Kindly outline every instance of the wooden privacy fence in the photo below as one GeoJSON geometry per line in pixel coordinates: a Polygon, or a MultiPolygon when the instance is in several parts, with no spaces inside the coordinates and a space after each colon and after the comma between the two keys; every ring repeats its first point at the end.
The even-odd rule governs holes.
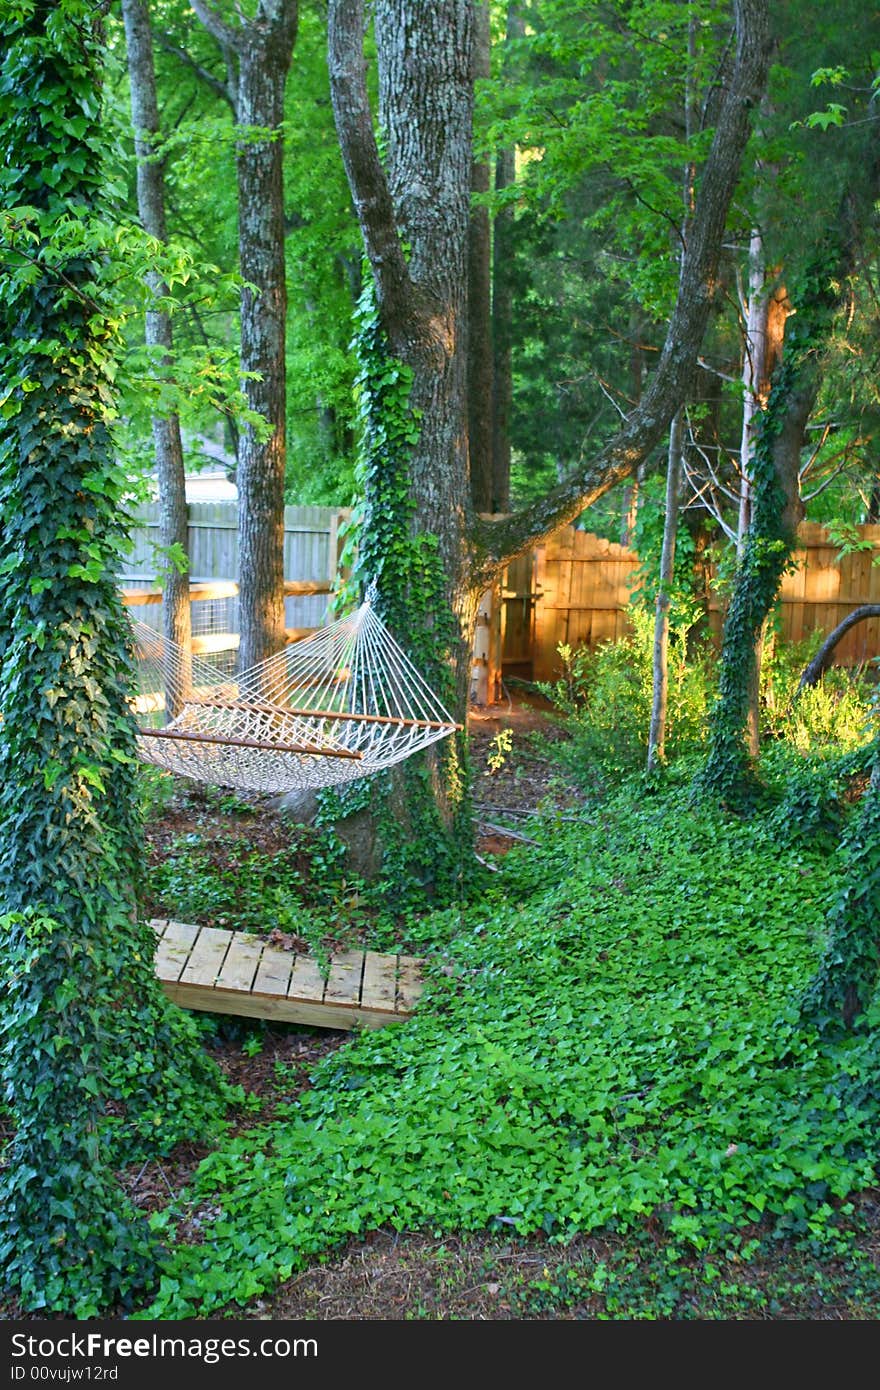
{"type": "MultiPolygon", "coordinates": [[[[594,647],[604,641],[621,637],[628,629],[627,611],[634,572],[641,562],[635,551],[568,525],[532,553],[519,558],[507,569],[501,588],[501,672],[532,680],[552,680],[560,674],[559,644],[594,647]]],[[[780,592],[782,638],[797,641],[818,630],[827,635],[855,606],[880,602],[880,541],[880,526],[867,525],[857,528],[859,543],[869,547],[841,555],[824,528],[814,523],[803,523],[798,531],[797,569],[784,577],[780,592]]],[[[880,654],[880,619],[859,623],[844,637],[835,652],[835,665],[855,666],[880,654]]],[[[710,625],[717,640],[723,620],[722,604],[715,595],[709,606],[710,625]]]]}
{"type": "MultiPolygon", "coordinates": [[[[480,704],[499,698],[501,674],[532,680],[552,680],[560,674],[559,644],[594,647],[627,632],[631,584],[641,559],[633,550],[568,525],[531,553],[518,558],[506,569],[496,605],[483,604],[475,644],[474,686],[480,704]]],[[[822,526],[804,522],[798,532],[797,568],[783,579],[780,596],[782,636],[798,641],[817,629],[826,635],[856,606],[880,600],[880,525],[856,527],[861,548],[842,555],[822,526]]],[[[191,594],[199,609],[194,611],[194,651],[201,653],[233,652],[238,644],[238,526],[236,502],[204,503],[188,505],[191,594]]],[[[327,621],[329,593],[337,572],[341,547],[340,525],[350,512],[342,508],[290,506],[285,508],[285,618],[290,640],[307,635],[327,621]]],[[[155,587],[159,516],[158,503],[140,508],[132,535],[133,546],[119,580],[128,603],[139,606],[138,616],[158,630],[160,594],[155,587]]],[[[835,649],[835,664],[855,666],[880,654],[880,619],[857,624],[835,649]]],[[[716,595],[709,604],[710,626],[718,639],[724,614],[716,595]]]]}
{"type": "MultiPolygon", "coordinates": [[[[188,505],[188,547],[191,600],[198,605],[193,614],[193,650],[198,654],[232,652],[237,648],[239,637],[238,590],[238,503],[234,502],[196,502],[188,505]]],[[[305,636],[324,624],[327,617],[328,600],[337,572],[341,547],[340,525],[349,515],[348,509],[300,506],[286,506],[284,524],[285,625],[291,640],[305,636]]],[[[160,613],[161,593],[156,587],[157,551],[160,533],[160,514],[157,502],[139,508],[131,535],[132,546],[118,579],[127,605],[139,607],[138,618],[159,631],[161,627],[160,613]]]]}

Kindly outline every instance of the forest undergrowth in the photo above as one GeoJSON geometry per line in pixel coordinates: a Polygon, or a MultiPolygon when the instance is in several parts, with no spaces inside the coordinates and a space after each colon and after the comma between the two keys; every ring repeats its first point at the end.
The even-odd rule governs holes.
{"type": "MultiPolygon", "coordinates": [[[[814,716],[813,739],[771,738],[762,765],[766,803],[745,818],[693,800],[699,752],[688,749],[649,779],[621,754],[613,777],[609,741],[602,768],[585,755],[577,706],[563,711],[552,692],[509,701],[472,725],[481,872],[452,906],[393,912],[377,891],[344,876],[331,840],[289,823],[265,803],[168,783],[150,795],[150,910],[223,925],[241,921],[320,951],[353,941],[417,951],[425,959],[426,991],[410,1023],[358,1035],[202,1016],[203,1041],[238,1089],[223,1141],[210,1149],[192,1145],[126,1172],[126,1184],[165,1249],[160,1286],[128,1318],[873,1319],[880,1311],[880,1067],[876,1009],[850,1034],[830,1041],[802,1023],[799,1005],[822,953],[826,920],[840,886],[839,839],[865,784],[858,735],[827,737],[814,716]]],[[[615,653],[614,681],[634,673],[615,653]]]]}

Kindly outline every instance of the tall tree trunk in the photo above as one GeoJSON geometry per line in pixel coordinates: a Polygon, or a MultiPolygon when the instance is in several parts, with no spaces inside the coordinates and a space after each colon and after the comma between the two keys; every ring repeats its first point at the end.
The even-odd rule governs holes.
{"type": "MultiPolygon", "coordinates": [[[[492,431],[493,361],[491,302],[491,239],[489,209],[485,204],[471,206],[468,245],[468,389],[469,451],[472,503],[476,511],[489,512],[493,509],[492,431]]],[[[488,0],[474,0],[473,81],[489,77],[491,68],[490,17],[488,0]]],[[[471,188],[473,195],[487,195],[490,187],[490,170],[485,158],[472,161],[471,188]]]]}
{"type": "Polygon", "coordinates": [[[243,138],[237,152],[240,274],[247,283],[241,295],[241,363],[248,405],[268,421],[272,431],[267,439],[260,438],[252,425],[243,424],[237,458],[239,502],[239,596],[241,629],[240,664],[243,670],[263,661],[283,648],[285,623],[283,558],[286,451],[285,428],[286,390],[285,334],[287,305],[283,205],[283,143],[281,139],[284,88],[293,47],[252,38],[241,44],[237,118],[240,127],[267,127],[273,133],[268,139],[243,138]]]}
{"type": "MultiPolygon", "coordinates": [[[[664,521],[659,580],[655,609],[655,623],[652,666],[652,708],[649,730],[647,761],[648,772],[664,760],[668,698],[668,654],[669,618],[677,536],[680,481],[681,477],[684,405],[676,413],[671,423],[668,448],[664,521]]],[[[685,80],[684,120],[686,140],[692,140],[698,129],[698,113],[695,108],[694,75],[696,55],[696,27],[692,9],[689,5],[688,57],[685,80]]],[[[685,166],[683,180],[683,217],[681,231],[681,245],[685,247],[694,208],[696,166],[691,158],[685,166]]]]}
{"type": "MultiPolygon", "coordinates": [[[[363,50],[363,0],[330,0],[330,66],[334,108],[344,156],[375,279],[379,310],[391,352],[412,372],[410,407],[419,424],[409,466],[408,500],[416,534],[432,537],[436,552],[435,567],[443,603],[462,616],[455,639],[456,695],[460,713],[465,709],[471,628],[477,599],[469,583],[464,525],[469,494],[468,464],[467,317],[469,194],[471,181],[473,0],[452,0],[440,8],[426,0],[380,0],[373,6],[379,71],[379,123],[385,134],[387,179],[376,150],[366,90],[363,50]],[[411,248],[408,261],[403,254],[402,242],[411,248]]],[[[452,653],[437,653],[440,667],[452,653]]]]}
{"type": "Polygon", "coordinates": [[[237,150],[240,273],[247,283],[241,294],[241,361],[247,405],[266,420],[271,430],[265,439],[247,422],[241,429],[237,449],[237,481],[239,492],[239,593],[241,634],[239,661],[242,670],[259,663],[282,649],[285,639],[283,554],[284,524],[286,365],[285,361],[286,289],[284,234],[282,125],[285,87],[297,33],[298,0],[260,0],[254,20],[233,26],[222,21],[207,0],[192,0],[195,13],[221,46],[234,76],[229,88],[242,138],[237,150]]]}
{"type": "MultiPolygon", "coordinates": [[[[156,567],[163,592],[163,630],[166,640],[180,647],[184,664],[182,688],[189,684],[186,669],[191,647],[191,616],[188,567],[180,568],[179,557],[188,555],[188,523],[183,449],[178,415],[153,416],[152,425],[159,496],[161,553],[156,567]]],[[[122,9],[125,28],[137,170],[138,214],[146,232],[163,245],[167,240],[164,164],[160,151],[160,127],[148,0],[123,0],[122,9]]],[[[145,334],[147,346],[159,348],[164,354],[156,364],[161,370],[170,368],[173,334],[170,313],[157,307],[147,310],[145,334]]],[[[147,276],[148,287],[157,302],[168,295],[168,287],[156,272],[147,276]]],[[[174,707],[175,694],[169,685],[166,695],[166,712],[170,718],[178,712],[174,707]]]]}
{"type": "MultiPolygon", "coordinates": [[[[638,308],[633,308],[630,314],[629,329],[631,337],[630,364],[630,394],[634,404],[640,400],[645,380],[645,355],[642,338],[645,327],[644,316],[638,308]]],[[[623,490],[620,544],[626,546],[632,545],[637,520],[641,489],[644,478],[645,467],[643,462],[623,490]]]]}
{"type": "MultiPolygon", "coordinates": [[[[492,404],[492,483],[491,512],[506,512],[510,505],[512,386],[512,347],[514,306],[513,239],[513,208],[509,204],[499,208],[494,220],[492,258],[492,325],[493,347],[492,404]]],[[[505,147],[498,152],[495,165],[495,191],[499,194],[516,183],[516,151],[514,147],[505,147]]],[[[506,45],[525,34],[520,0],[509,0],[506,21],[506,45]]],[[[503,68],[509,64],[506,56],[502,61],[503,68]]]]}
{"type": "Polygon", "coordinates": [[[653,655],[653,698],[648,743],[647,766],[649,771],[664,760],[668,695],[668,648],[670,596],[673,583],[681,468],[682,440],[682,409],[674,416],[670,432],[667,467],[664,527],[659,582],[656,603],[653,655]]]}

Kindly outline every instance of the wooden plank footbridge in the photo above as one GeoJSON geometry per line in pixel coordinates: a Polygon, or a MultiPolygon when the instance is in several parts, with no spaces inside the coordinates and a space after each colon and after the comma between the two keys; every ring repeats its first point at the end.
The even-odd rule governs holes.
{"type": "Polygon", "coordinates": [[[273,1021],[347,1030],[357,1027],[378,1027],[408,1019],[422,988],[417,958],[356,949],[343,951],[331,956],[326,979],[314,958],[277,947],[253,934],[154,918],[151,924],[157,936],[155,971],[171,1000],[189,1009],[261,1018],[273,1021]]]}

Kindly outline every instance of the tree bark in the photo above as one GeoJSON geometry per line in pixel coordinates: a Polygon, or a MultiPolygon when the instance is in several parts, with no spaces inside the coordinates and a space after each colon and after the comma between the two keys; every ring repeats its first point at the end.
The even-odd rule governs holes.
{"type": "MultiPolygon", "coordinates": [[[[468,408],[469,459],[472,505],[477,512],[493,511],[492,411],[493,389],[493,362],[491,296],[491,241],[489,208],[484,204],[471,206],[468,243],[468,408]]],[[[474,38],[472,63],[473,81],[489,77],[491,68],[490,17],[488,0],[474,0],[474,38]]],[[[490,187],[490,170],[485,159],[472,159],[471,194],[487,195],[490,187]]]]}
{"type": "MultiPolygon", "coordinates": [[[[761,229],[754,227],[750,238],[748,272],[748,295],[742,375],[743,391],[742,427],[740,453],[740,501],[737,534],[737,562],[742,563],[751,519],[753,484],[751,460],[756,420],[767,405],[771,379],[782,355],[785,323],[790,308],[784,286],[770,292],[761,229]]],[[[764,636],[764,625],[757,634],[749,688],[748,731],[750,757],[757,758],[760,747],[760,683],[764,636]]]]}
{"type": "Polygon", "coordinates": [[[244,391],[249,408],[262,416],[271,428],[266,439],[248,422],[241,428],[237,450],[237,482],[239,493],[239,593],[241,636],[239,663],[244,670],[279,652],[285,641],[283,573],[286,391],[285,327],[287,303],[284,240],[282,124],[285,86],[297,33],[298,0],[260,0],[254,20],[233,26],[224,22],[207,0],[193,0],[193,9],[224,52],[231,75],[230,93],[241,135],[237,150],[240,272],[246,283],[241,296],[241,362],[244,391]]]}
{"type": "MultiPolygon", "coordinates": [[[[160,542],[162,549],[157,565],[157,576],[163,591],[163,631],[165,639],[180,648],[184,665],[191,650],[191,616],[188,567],[183,569],[171,558],[172,547],[188,555],[188,522],[184,462],[179,418],[176,414],[152,419],[160,511],[160,542]]],[[[125,29],[131,97],[131,111],[137,161],[137,195],[140,220],[147,233],[163,244],[167,242],[164,166],[159,150],[160,126],[148,0],[123,0],[122,10],[125,29]]],[[[147,347],[158,347],[162,352],[158,367],[169,369],[174,338],[170,315],[158,307],[147,310],[145,333],[147,347]]],[[[168,287],[156,272],[147,276],[148,287],[157,302],[168,294],[168,287]]],[[[176,712],[172,691],[168,688],[165,711],[170,719],[176,712]]],[[[189,684],[184,667],[182,688],[189,684]]]]}
{"type": "MultiPolygon", "coordinates": [[[[492,258],[492,325],[493,347],[492,412],[492,496],[490,510],[495,513],[507,512],[510,506],[511,430],[513,398],[512,381],[512,353],[514,306],[513,258],[514,254],[513,207],[508,204],[499,208],[494,220],[492,258]]],[[[495,166],[495,194],[514,186],[516,181],[516,149],[511,146],[498,151],[495,166]]],[[[525,28],[519,0],[509,0],[506,21],[505,46],[523,36],[525,28]]],[[[510,65],[506,55],[502,60],[502,69],[510,65]]]]}
{"type": "Polygon", "coordinates": [[[423,0],[378,0],[374,7],[379,74],[379,120],[387,141],[387,178],[376,148],[366,84],[363,44],[363,0],[331,0],[329,28],[331,91],[344,160],[374,278],[380,311],[392,353],[413,370],[410,404],[420,421],[410,467],[410,498],[417,532],[436,537],[438,562],[444,576],[445,599],[458,618],[460,635],[456,657],[459,712],[465,708],[469,670],[469,652],[479,593],[469,575],[464,522],[469,509],[467,359],[467,278],[473,95],[471,59],[473,0],[454,0],[440,8],[423,0]],[[402,242],[411,249],[408,262],[404,256],[402,242]]]}

